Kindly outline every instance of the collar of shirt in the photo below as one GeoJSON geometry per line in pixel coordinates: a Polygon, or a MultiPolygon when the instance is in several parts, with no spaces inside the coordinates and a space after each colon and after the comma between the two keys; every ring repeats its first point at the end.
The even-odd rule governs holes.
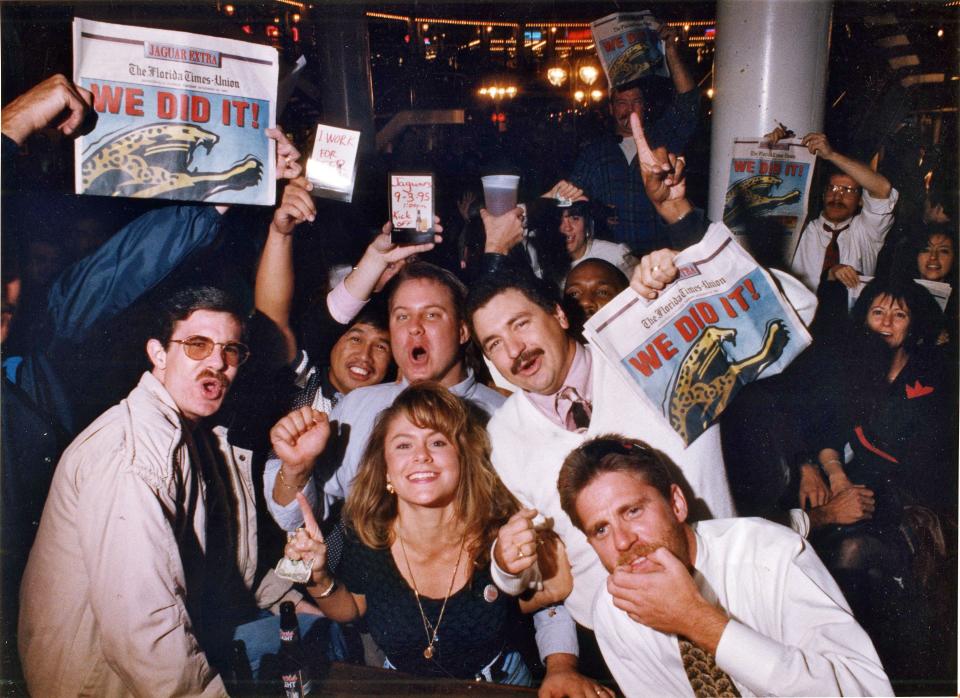
{"type": "Polygon", "coordinates": [[[830,233],[825,230],[824,226],[828,225],[835,229],[839,229],[851,224],[856,217],[856,215],[837,223],[833,223],[828,220],[821,214],[817,221],[820,228],[820,234],[828,241],[832,237],[830,233]]]}
{"type": "MultiPolygon", "coordinates": [[[[577,343],[573,361],[562,387],[574,387],[584,399],[592,403],[592,357],[585,347],[577,343]]],[[[566,413],[572,405],[564,400],[565,411],[558,415],[556,408],[557,400],[557,393],[543,395],[524,391],[531,403],[553,423],[565,428],[566,413]]]]}
{"type": "MultiPolygon", "coordinates": [[[[477,383],[472,369],[466,367],[466,378],[460,382],[448,388],[451,393],[463,398],[470,398],[471,394],[477,383]]],[[[403,378],[400,383],[405,388],[410,385],[409,379],[403,378]]]]}
{"type": "Polygon", "coordinates": [[[632,162],[637,153],[637,145],[633,138],[624,137],[619,145],[624,154],[628,163],[632,162]]]}

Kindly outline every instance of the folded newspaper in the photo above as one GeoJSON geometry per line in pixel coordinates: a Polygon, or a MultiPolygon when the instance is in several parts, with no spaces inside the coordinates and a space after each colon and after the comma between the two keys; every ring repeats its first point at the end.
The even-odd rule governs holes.
{"type": "Polygon", "coordinates": [[[595,314],[585,326],[584,335],[612,362],[635,390],[689,445],[714,422],[743,386],[759,377],[777,374],[810,344],[811,338],[797,312],[781,293],[774,278],[741,247],[723,224],[713,223],[702,241],[680,253],[675,260],[679,276],[653,300],[645,299],[628,288],[595,314]]]}
{"type": "MultiPolygon", "coordinates": [[[[915,279],[915,282],[928,290],[938,305],[941,311],[945,312],[952,290],[950,283],[920,279],[915,279]]],[[[874,276],[859,275],[859,283],[856,287],[848,289],[848,311],[852,309],[865,287],[873,280],[874,276]]]]}
{"type": "Polygon", "coordinates": [[[641,11],[610,14],[591,23],[591,30],[598,56],[611,88],[616,88],[649,75],[669,77],[670,73],[665,60],[663,43],[659,38],[660,24],[650,11],[641,11]]]}

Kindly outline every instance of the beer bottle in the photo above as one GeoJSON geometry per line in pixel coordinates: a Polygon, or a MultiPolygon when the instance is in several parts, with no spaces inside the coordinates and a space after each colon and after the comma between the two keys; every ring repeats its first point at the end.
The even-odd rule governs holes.
{"type": "Polygon", "coordinates": [[[298,623],[293,602],[286,601],[280,604],[280,666],[285,698],[301,698],[310,693],[311,685],[307,664],[301,641],[298,623]]]}

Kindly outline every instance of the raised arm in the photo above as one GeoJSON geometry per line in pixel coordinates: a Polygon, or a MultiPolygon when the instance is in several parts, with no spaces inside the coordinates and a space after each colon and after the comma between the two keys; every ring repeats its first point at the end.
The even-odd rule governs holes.
{"type": "Polygon", "coordinates": [[[885,199],[889,197],[893,186],[886,177],[872,169],[867,165],[851,158],[834,150],[825,135],[821,133],[809,133],[802,140],[802,144],[808,148],[809,152],[834,164],[843,172],[852,178],[871,196],[878,199],[885,199]]]}
{"type": "Polygon", "coordinates": [[[73,83],[61,74],[56,74],[38,84],[3,108],[0,120],[0,131],[19,146],[23,144],[30,135],[43,128],[54,125],[62,133],[67,136],[73,136],[81,126],[92,103],[92,93],[73,83]]]}
{"type": "Polygon", "coordinates": [[[293,233],[296,226],[304,221],[314,221],[316,214],[316,206],[309,192],[313,187],[306,179],[300,178],[292,181],[286,186],[281,203],[275,211],[257,270],[255,286],[255,307],[274,323],[285,339],[287,362],[292,362],[296,355],[297,347],[295,335],[290,325],[290,319],[294,290],[293,233]]]}
{"type": "Polygon", "coordinates": [[[350,295],[359,301],[367,301],[374,292],[380,290],[407,260],[411,256],[429,251],[442,241],[442,227],[439,223],[439,218],[435,218],[434,228],[437,232],[433,242],[415,245],[398,245],[391,240],[393,227],[391,222],[385,223],[380,232],[368,246],[356,267],[348,274],[343,283],[350,295]]]}
{"type": "Polygon", "coordinates": [[[678,94],[683,94],[696,89],[696,83],[680,53],[680,37],[676,28],[663,24],[660,30],[660,38],[664,41],[666,62],[669,68],[675,89],[678,94]]]}
{"type": "Polygon", "coordinates": [[[219,233],[221,216],[211,206],[172,206],[149,212],[132,221],[94,252],[65,270],[55,282],[48,293],[47,311],[52,324],[54,338],[80,342],[97,323],[116,315],[162,281],[192,253],[211,244],[219,233]]]}

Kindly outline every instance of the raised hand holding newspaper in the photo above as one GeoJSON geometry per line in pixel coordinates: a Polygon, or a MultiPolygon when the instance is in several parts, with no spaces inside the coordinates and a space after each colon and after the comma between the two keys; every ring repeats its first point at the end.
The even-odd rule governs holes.
{"type": "Polygon", "coordinates": [[[92,93],[97,120],[94,130],[76,140],[75,186],[78,193],[114,196],[271,205],[275,199],[275,143],[265,132],[275,125],[278,64],[277,52],[269,46],[181,32],[103,23],[78,18],[74,20],[74,82],[92,93]]]}
{"type": "Polygon", "coordinates": [[[723,224],[713,223],[701,241],[678,254],[672,261],[678,272],[675,280],[665,285],[655,299],[643,298],[630,287],[596,313],[586,325],[583,334],[613,363],[641,397],[653,407],[689,445],[711,425],[743,386],[759,377],[777,374],[812,341],[795,310],[780,292],[774,279],[737,243],[723,224]]]}
{"type": "MultiPolygon", "coordinates": [[[[645,256],[635,271],[630,287],[596,313],[586,325],[583,333],[617,369],[642,398],[689,444],[712,424],[743,385],[761,376],[777,374],[812,341],[796,311],[781,293],[776,281],[739,246],[723,223],[713,223],[700,241],[679,253],[664,249],[645,256]]],[[[650,150],[635,114],[630,119],[646,191],[659,214],[672,224],[692,212],[683,183],[683,161],[662,149],[650,150]]]]}

